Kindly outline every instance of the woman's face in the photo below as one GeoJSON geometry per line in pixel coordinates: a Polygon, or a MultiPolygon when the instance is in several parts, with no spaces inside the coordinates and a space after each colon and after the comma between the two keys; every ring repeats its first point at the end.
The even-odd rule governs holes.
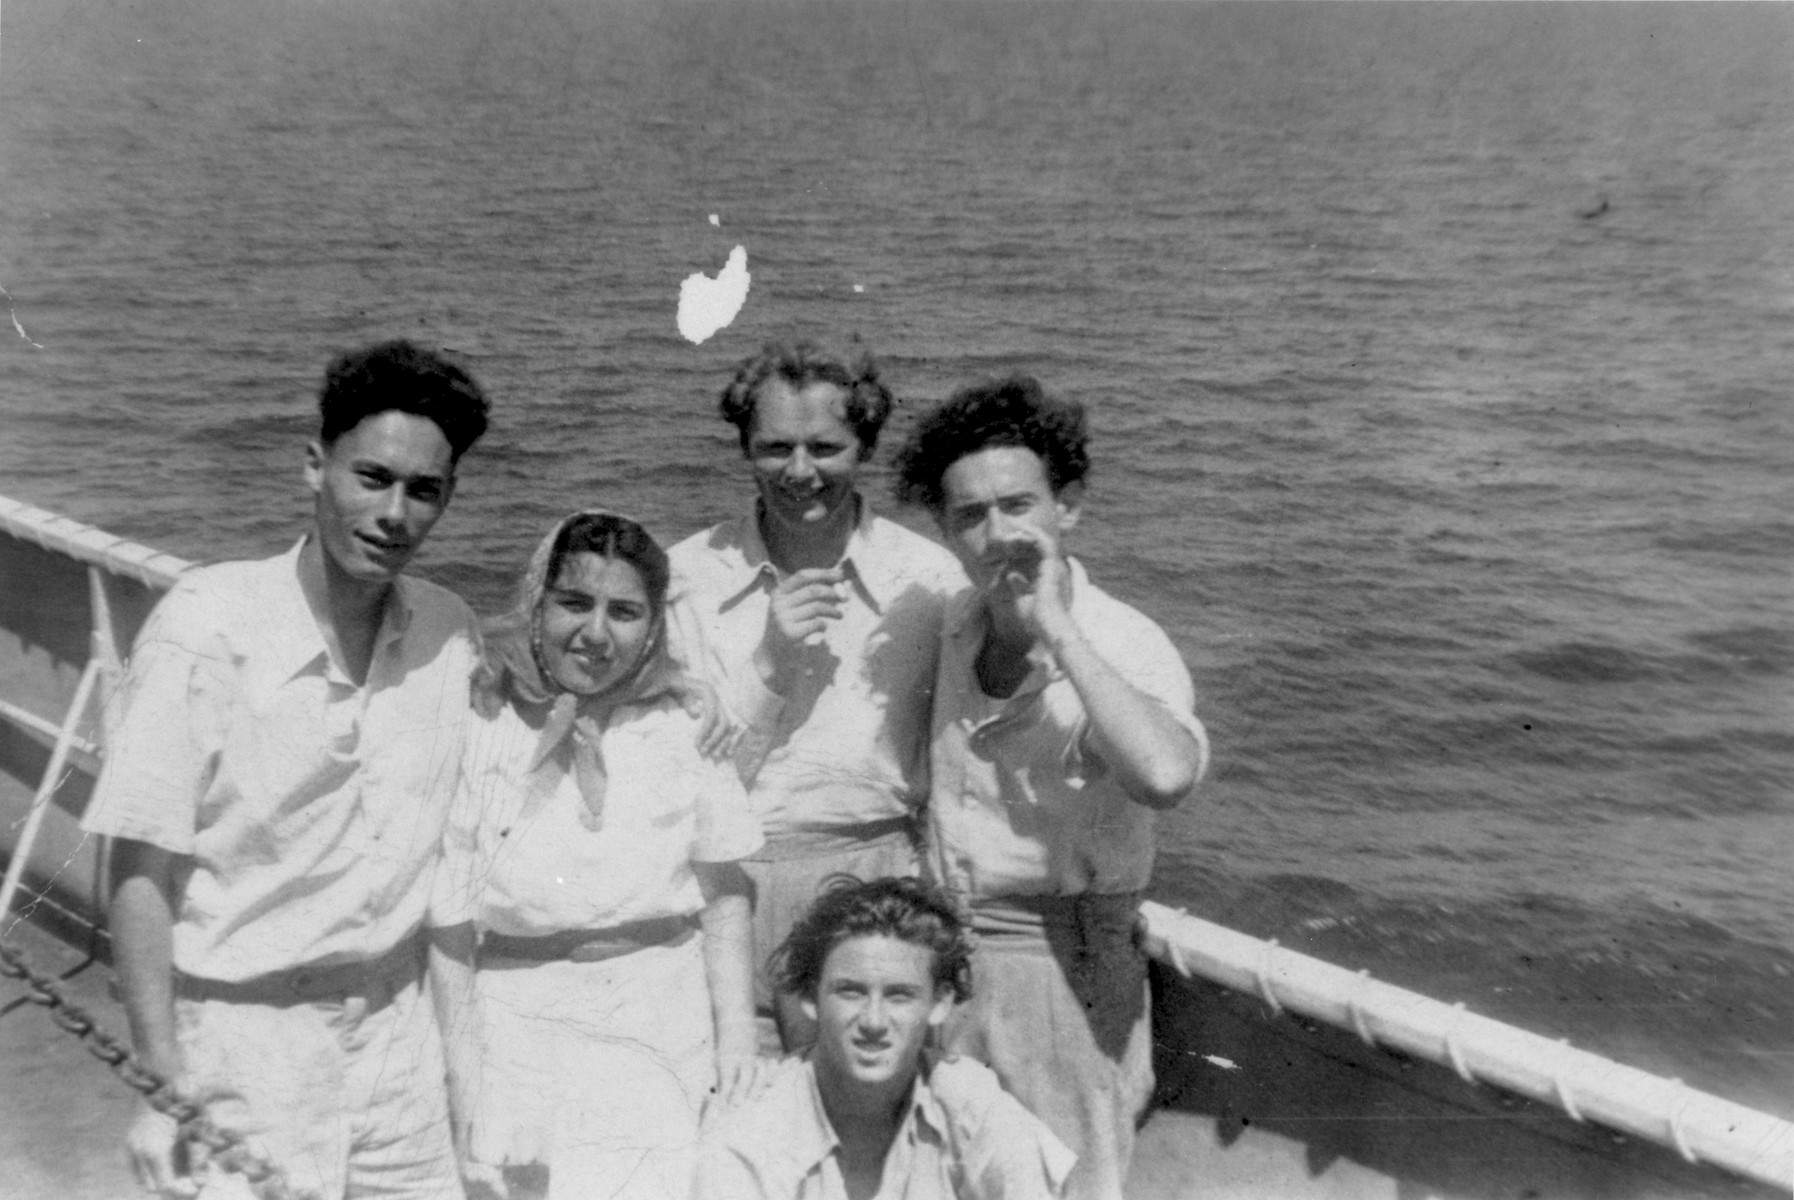
{"type": "Polygon", "coordinates": [[[563,689],[583,696],[603,693],[630,672],[647,649],[654,623],[653,605],[635,565],[586,551],[568,555],[548,588],[542,602],[540,628],[544,665],[555,683],[563,689]]]}

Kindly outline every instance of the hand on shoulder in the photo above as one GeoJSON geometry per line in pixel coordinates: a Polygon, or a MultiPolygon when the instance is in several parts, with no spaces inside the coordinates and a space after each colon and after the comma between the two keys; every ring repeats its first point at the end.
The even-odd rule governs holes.
{"type": "Polygon", "coordinates": [[[778,1057],[759,1055],[750,1060],[743,1060],[725,1067],[716,1089],[706,1100],[700,1124],[707,1128],[750,1107],[776,1086],[784,1085],[803,1064],[803,1059],[794,1056],[778,1057]]]}

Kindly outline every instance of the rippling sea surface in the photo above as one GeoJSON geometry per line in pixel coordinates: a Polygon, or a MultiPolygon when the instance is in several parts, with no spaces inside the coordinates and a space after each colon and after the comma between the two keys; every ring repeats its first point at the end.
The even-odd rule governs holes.
{"type": "Polygon", "coordinates": [[[422,567],[490,609],[542,527],[576,504],[633,510],[670,540],[735,510],[749,485],[713,398],[735,362],[770,336],[861,332],[906,400],[886,438],[888,453],[917,406],[972,378],[1020,367],[1092,407],[1096,472],[1075,547],[1101,582],[1164,624],[1194,669],[1218,754],[1207,792],[1166,821],[1155,893],[1196,912],[1794,1117],[1794,127],[1794,7],[576,3],[390,0],[7,0],[0,35],[0,296],[0,491],[199,560],[274,552],[306,525],[299,464],[318,376],[335,350],[381,336],[408,334],[458,350],[496,398],[496,418],[422,567]],[[678,280],[719,269],[734,244],[747,247],[753,290],[736,324],[698,348],[675,331],[678,280]]]}

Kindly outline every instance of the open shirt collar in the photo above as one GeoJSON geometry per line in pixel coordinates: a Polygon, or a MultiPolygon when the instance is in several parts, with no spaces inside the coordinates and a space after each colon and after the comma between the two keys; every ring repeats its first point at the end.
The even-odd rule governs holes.
{"type": "MultiPolygon", "coordinates": [[[[288,680],[324,660],[324,673],[333,676],[343,675],[340,664],[331,659],[324,635],[306,598],[300,579],[300,556],[310,535],[303,537],[280,559],[276,587],[261,599],[266,647],[281,679],[288,680]]],[[[387,595],[376,645],[376,655],[408,632],[414,611],[407,578],[400,575],[387,595]]]]}
{"type": "MultiPolygon", "coordinates": [[[[888,551],[883,553],[874,543],[872,509],[862,495],[856,492],[857,518],[838,566],[865,602],[877,613],[883,614],[885,604],[901,590],[902,585],[888,551]]],[[[757,496],[740,520],[739,561],[733,565],[733,583],[720,608],[731,608],[755,588],[776,586],[781,573],[772,561],[761,531],[761,506],[757,496]]]]}

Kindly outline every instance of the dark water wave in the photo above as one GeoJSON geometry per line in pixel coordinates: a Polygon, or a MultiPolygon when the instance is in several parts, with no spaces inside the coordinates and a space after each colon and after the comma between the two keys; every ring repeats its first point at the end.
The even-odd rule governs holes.
{"type": "Polygon", "coordinates": [[[1579,642],[1573,642],[1514,654],[1514,662],[1522,669],[1555,681],[1569,683],[1622,683],[1652,677],[1660,672],[1661,665],[1648,656],[1619,646],[1579,642]]]}

